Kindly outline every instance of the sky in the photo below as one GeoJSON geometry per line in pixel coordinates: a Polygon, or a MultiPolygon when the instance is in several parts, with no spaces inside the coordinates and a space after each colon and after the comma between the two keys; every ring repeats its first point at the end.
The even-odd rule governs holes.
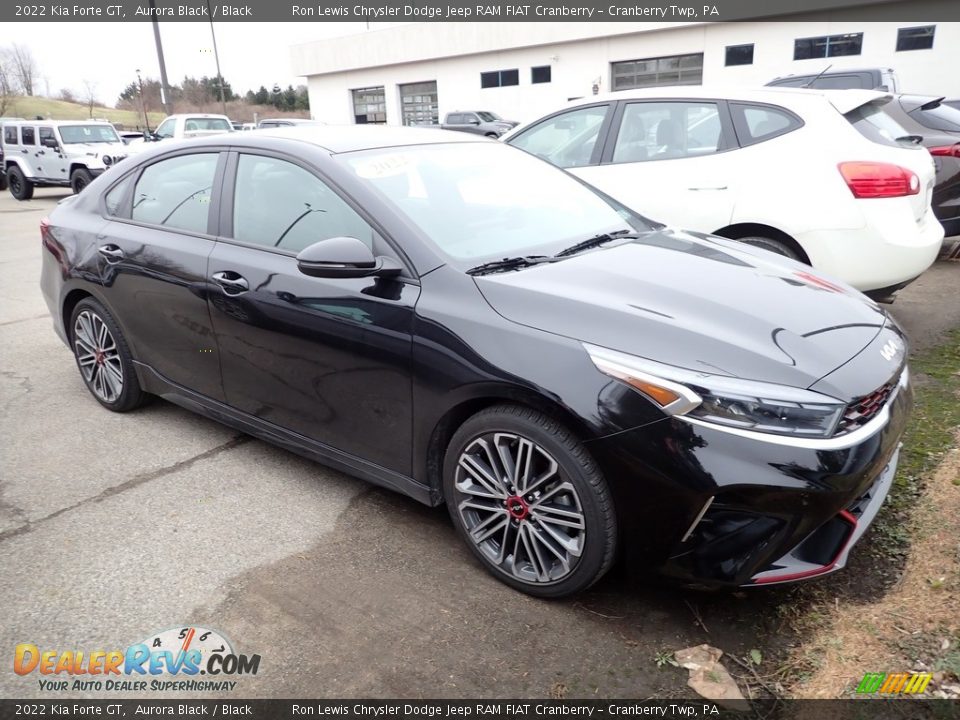
{"type": "MultiPolygon", "coordinates": [[[[113,107],[122,89],[136,80],[136,70],[140,69],[142,77],[159,79],[159,69],[151,22],[45,22],[41,23],[0,23],[0,47],[15,42],[30,48],[39,66],[38,93],[56,97],[63,88],[71,89],[78,97],[85,97],[85,80],[95,82],[95,95],[100,102],[113,107]]],[[[241,93],[277,83],[283,87],[304,83],[304,79],[292,75],[289,46],[314,40],[365,32],[368,24],[360,22],[261,23],[239,22],[214,22],[222,74],[234,90],[241,93]]],[[[159,22],[169,83],[178,84],[186,74],[195,77],[217,75],[209,22],[159,22]]],[[[398,23],[368,23],[371,31],[398,23]]]]}

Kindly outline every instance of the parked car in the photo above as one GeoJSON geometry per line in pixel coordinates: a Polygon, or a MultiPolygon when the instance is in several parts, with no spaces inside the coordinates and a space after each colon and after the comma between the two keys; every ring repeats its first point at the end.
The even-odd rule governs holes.
{"type": "MultiPolygon", "coordinates": [[[[0,141],[0,191],[6,190],[7,186],[2,141],[0,141]]],[[[0,138],[2,138],[2,127],[5,122],[9,122],[22,120],[25,118],[13,117],[0,117],[0,138]]]]}
{"type": "Polygon", "coordinates": [[[233,130],[234,131],[241,131],[243,128],[243,123],[236,121],[232,121],[231,119],[230,123],[233,130]]]}
{"type": "Polygon", "coordinates": [[[315,126],[326,125],[322,121],[299,118],[280,118],[278,119],[265,119],[260,121],[257,127],[259,129],[282,127],[307,126],[315,126]]]}
{"type": "Polygon", "coordinates": [[[516,121],[505,120],[495,113],[488,111],[456,111],[447,114],[441,127],[444,129],[468,132],[495,138],[502,135],[518,125],[516,121]]]}
{"type": "Polygon", "coordinates": [[[142,142],[145,138],[145,134],[140,131],[118,131],[118,134],[124,144],[129,145],[135,142],[142,142]]]}
{"type": "MultiPolygon", "coordinates": [[[[933,190],[932,203],[933,210],[948,237],[960,235],[960,110],[943,103],[943,97],[911,95],[898,95],[896,100],[884,106],[884,110],[896,120],[909,134],[917,137],[922,145],[927,148],[933,157],[936,170],[936,183],[933,190]]],[[[951,239],[944,243],[952,243],[951,239]]]]}
{"type": "Polygon", "coordinates": [[[458,532],[481,564],[499,579],[533,596],[560,597],[586,588],[606,572],[618,553],[639,567],[706,586],[758,586],[820,576],[841,568],[878,511],[893,479],[911,400],[904,334],[884,311],[854,289],[791,260],[730,240],[674,230],[648,220],[545,162],[482,137],[424,129],[352,126],[266,131],[156,146],[62,203],[42,223],[42,288],[57,334],[69,345],[92,398],[110,410],[124,413],[154,394],[430,505],[446,504],[458,532]]]}
{"type": "Polygon", "coordinates": [[[171,115],[164,119],[152,134],[150,139],[156,141],[168,139],[180,139],[210,136],[234,131],[231,121],[224,115],[193,113],[171,115]]]}
{"type": "Polygon", "coordinates": [[[97,176],[128,155],[126,148],[110,123],[94,121],[63,121],[35,120],[4,122],[0,137],[6,180],[12,196],[18,200],[29,200],[33,195],[35,187],[62,186],[70,187],[78,194],[97,176]]]}
{"type": "Polygon", "coordinates": [[[806,263],[880,299],[887,299],[930,266],[940,249],[944,233],[930,209],[935,167],[927,151],[897,137],[909,134],[880,109],[892,98],[876,91],[830,91],[790,89],[713,89],[693,86],[629,91],[588,98],[515,130],[503,140],[568,170],[623,203],[671,225],[733,238],[806,263]]]}
{"type": "Polygon", "coordinates": [[[873,68],[858,68],[828,69],[820,73],[792,74],[775,78],[765,85],[772,87],[787,87],[800,88],[809,87],[817,89],[853,89],[876,90],[894,93],[899,92],[899,84],[896,73],[893,68],[871,67],[873,68]]]}

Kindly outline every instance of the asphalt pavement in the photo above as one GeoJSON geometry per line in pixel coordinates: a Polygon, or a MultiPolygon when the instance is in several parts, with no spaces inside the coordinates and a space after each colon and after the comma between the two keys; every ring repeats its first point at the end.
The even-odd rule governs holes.
{"type": "MultiPolygon", "coordinates": [[[[487,575],[458,540],[443,509],[431,509],[310,462],[159,400],[125,416],[108,412],[89,397],[68,350],[55,335],[38,284],[41,250],[38,223],[65,192],[41,189],[33,201],[17,204],[7,192],[0,195],[0,583],[0,649],[8,658],[0,672],[0,697],[43,697],[36,673],[21,677],[10,670],[14,645],[30,641],[43,649],[118,650],[168,628],[196,625],[221,631],[238,651],[262,656],[257,676],[243,678],[231,697],[689,697],[685,671],[654,663],[657,653],[706,642],[743,655],[769,638],[775,593],[705,595],[657,586],[636,571],[620,570],[578,598],[560,602],[539,601],[514,592],[487,575]]],[[[902,294],[893,308],[918,346],[927,346],[960,321],[960,262],[940,262],[902,294]]],[[[94,691],[71,696],[118,696],[94,691]]]]}

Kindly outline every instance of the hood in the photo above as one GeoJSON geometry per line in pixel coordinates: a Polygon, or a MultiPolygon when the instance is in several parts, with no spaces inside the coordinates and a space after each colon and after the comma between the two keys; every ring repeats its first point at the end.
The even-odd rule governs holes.
{"type": "Polygon", "coordinates": [[[582,253],[560,261],[511,272],[474,276],[479,290],[498,313],[513,322],[660,362],[698,371],[807,388],[863,350],[883,328],[887,317],[878,306],[853,288],[815,274],[809,267],[733,241],[667,230],[645,234],[641,239],[582,253]]]}

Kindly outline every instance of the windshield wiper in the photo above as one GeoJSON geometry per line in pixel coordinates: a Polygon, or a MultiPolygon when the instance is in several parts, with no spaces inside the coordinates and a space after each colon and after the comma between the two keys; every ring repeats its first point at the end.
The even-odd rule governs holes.
{"type": "Polygon", "coordinates": [[[634,239],[639,237],[634,231],[626,229],[609,233],[600,234],[579,242],[558,252],[554,257],[558,258],[568,256],[590,248],[597,247],[602,244],[617,239],[626,238],[630,238],[634,239]]]}
{"type": "Polygon", "coordinates": [[[552,261],[551,257],[540,255],[529,255],[527,256],[510,257],[481,264],[466,271],[470,275],[479,275],[488,273],[512,270],[524,268],[543,263],[552,261]]]}

